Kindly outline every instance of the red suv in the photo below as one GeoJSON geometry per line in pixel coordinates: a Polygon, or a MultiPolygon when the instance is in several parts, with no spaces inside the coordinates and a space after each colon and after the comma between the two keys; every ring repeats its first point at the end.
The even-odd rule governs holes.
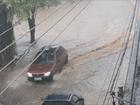
{"type": "Polygon", "coordinates": [[[53,79],[53,77],[56,72],[60,72],[65,64],[68,63],[68,54],[65,48],[61,46],[48,46],[50,47],[45,46],[43,47],[42,47],[40,51],[36,54],[35,59],[43,50],[43,52],[34,62],[30,67],[28,71],[27,72],[27,77],[29,81],[36,81],[47,80],[52,81],[53,79]]]}

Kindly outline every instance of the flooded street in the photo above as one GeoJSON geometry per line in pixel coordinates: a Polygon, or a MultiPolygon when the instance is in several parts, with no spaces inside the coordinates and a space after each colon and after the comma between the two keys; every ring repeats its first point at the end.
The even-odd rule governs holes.
{"type": "MultiPolygon", "coordinates": [[[[43,20],[48,16],[47,20],[40,25],[36,29],[36,39],[38,39],[44,32],[48,30],[48,32],[33,46],[29,52],[21,62],[12,70],[7,70],[0,74],[0,78],[4,78],[2,83],[0,84],[1,90],[9,84],[19,73],[23,71],[25,67],[29,64],[39,49],[45,45],[54,44],[59,44],[65,47],[68,51],[69,56],[69,60],[68,64],[64,67],[62,72],[55,75],[53,83],[42,82],[42,83],[33,83],[28,81],[26,76],[26,72],[23,73],[6,92],[5,91],[1,97],[0,95],[0,100],[3,105],[41,105],[41,100],[39,100],[49,94],[56,93],[74,93],[82,95],[85,99],[85,105],[102,105],[107,90],[109,85],[116,62],[124,40],[126,31],[132,14],[134,5],[133,0],[84,0],[79,2],[77,1],[73,3],[63,3],[57,7],[53,7],[48,9],[40,9],[37,15],[37,24],[43,20]],[[69,11],[70,11],[66,16],[65,14],[69,11]],[[59,22],[56,24],[57,20],[59,22]]],[[[127,69],[131,48],[131,40],[126,54],[122,71],[120,73],[119,82],[116,87],[124,85],[127,73],[127,69]]],[[[17,42],[17,46],[18,54],[21,55],[26,48],[30,46],[29,39],[29,32],[23,39],[17,42]]],[[[23,22],[20,26],[16,27],[15,28],[16,39],[20,37],[24,32],[28,30],[27,23],[23,22]]]]}

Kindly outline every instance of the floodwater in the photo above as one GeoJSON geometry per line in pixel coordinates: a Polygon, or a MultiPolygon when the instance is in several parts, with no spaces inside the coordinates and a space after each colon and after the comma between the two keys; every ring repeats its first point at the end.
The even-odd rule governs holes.
{"type": "MultiPolygon", "coordinates": [[[[44,97],[49,94],[56,93],[74,93],[82,95],[85,99],[86,105],[102,105],[113,71],[117,58],[125,37],[124,35],[131,17],[133,9],[133,1],[131,0],[83,0],[68,14],[57,24],[56,23],[63,16],[75,6],[78,1],[71,3],[63,3],[57,7],[47,8],[40,9],[37,15],[37,24],[48,16],[47,20],[40,25],[36,29],[36,40],[42,34],[49,29],[49,31],[33,46],[29,52],[21,62],[11,71],[5,71],[0,77],[5,77],[1,89],[3,89],[13,79],[22,71],[27,69],[24,69],[31,61],[38,49],[45,45],[49,44],[56,38],[53,44],[59,44],[63,46],[68,50],[69,56],[69,63],[65,66],[60,74],[56,74],[54,78],[54,82],[50,83],[32,83],[26,80],[26,72],[17,79],[10,87],[0,98],[2,104],[7,105],[40,105],[41,101],[40,99],[44,97]],[[80,12],[85,6],[85,8],[80,14],[80,12]],[[90,1],[89,5],[86,4],[90,1]],[[52,26],[55,24],[55,26],[53,28],[52,26]],[[52,29],[50,30],[50,26],[52,29]],[[61,35],[58,37],[56,36],[61,35]]],[[[130,53],[130,49],[128,49],[125,58],[119,81],[117,86],[124,85],[130,53]]],[[[30,46],[29,39],[30,37],[28,32],[27,35],[21,40],[17,42],[17,46],[18,54],[22,54],[25,49],[30,46]]],[[[24,32],[28,30],[28,26],[26,22],[24,22],[15,28],[16,39],[20,37],[24,32]]],[[[131,41],[130,44],[131,47],[131,41]]]]}

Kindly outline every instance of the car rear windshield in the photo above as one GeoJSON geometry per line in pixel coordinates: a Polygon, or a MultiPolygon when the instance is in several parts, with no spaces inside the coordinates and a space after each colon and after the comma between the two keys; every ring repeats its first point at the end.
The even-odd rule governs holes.
{"type": "Polygon", "coordinates": [[[43,105],[72,105],[68,103],[69,102],[61,101],[56,101],[50,102],[52,101],[46,101],[46,103],[45,101],[43,105]]]}

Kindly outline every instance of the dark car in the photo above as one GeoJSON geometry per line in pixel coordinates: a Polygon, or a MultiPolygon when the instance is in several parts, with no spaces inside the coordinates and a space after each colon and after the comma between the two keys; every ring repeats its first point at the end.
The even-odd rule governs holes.
{"type": "Polygon", "coordinates": [[[36,55],[34,59],[38,56],[39,56],[29,68],[29,71],[28,69],[27,74],[28,80],[33,81],[48,80],[52,81],[53,79],[53,77],[56,72],[60,72],[65,64],[68,63],[68,54],[65,48],[61,46],[48,46],[50,47],[45,46],[40,49],[40,50],[36,55]]]}
{"type": "Polygon", "coordinates": [[[63,95],[55,94],[51,94],[53,95],[48,95],[44,100],[43,98],[43,102],[42,105],[84,105],[84,98],[83,98],[80,96],[78,96],[73,94],[63,95]]]}

